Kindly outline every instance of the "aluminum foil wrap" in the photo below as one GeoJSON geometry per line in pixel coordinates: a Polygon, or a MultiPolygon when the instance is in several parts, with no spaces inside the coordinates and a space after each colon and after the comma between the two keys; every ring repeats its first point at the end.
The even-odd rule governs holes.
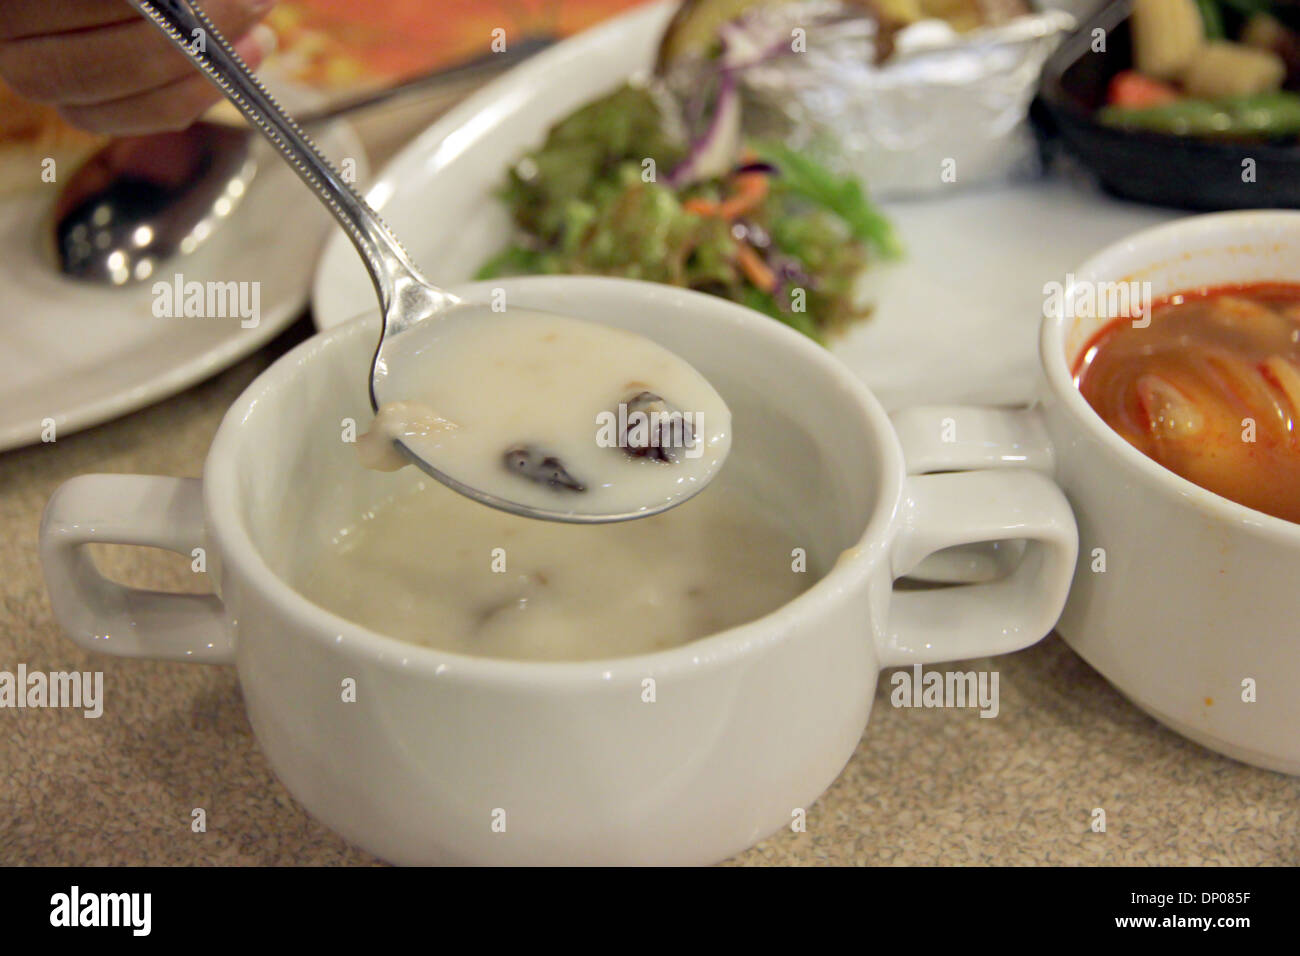
{"type": "Polygon", "coordinates": [[[876,197],[894,198],[921,195],[1021,177],[1037,171],[1038,152],[1026,117],[1043,63],[1076,22],[1063,10],[1044,10],[960,35],[941,20],[920,21],[893,35],[893,50],[877,65],[878,27],[861,8],[829,0],[768,9],[760,23],[750,22],[729,37],[744,95],[746,131],[757,136],[778,137],[791,147],[808,152],[830,167],[863,180],[876,197]],[[789,38],[803,25],[802,52],[789,38]]]}

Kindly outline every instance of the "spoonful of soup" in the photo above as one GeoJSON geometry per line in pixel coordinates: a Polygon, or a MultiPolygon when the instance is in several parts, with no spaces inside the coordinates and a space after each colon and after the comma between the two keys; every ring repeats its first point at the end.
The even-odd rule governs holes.
{"type": "Polygon", "coordinates": [[[705,486],[721,466],[730,446],[730,417],[727,406],[697,370],[647,338],[610,326],[514,307],[500,313],[484,312],[471,321],[433,320],[400,334],[382,348],[384,367],[375,379],[385,394],[402,399],[381,404],[373,427],[358,443],[364,465],[384,469],[402,467],[412,458],[437,468],[446,484],[505,510],[586,522],[649,515],[685,500],[705,486]]]}
{"type": "MultiPolygon", "coordinates": [[[[370,398],[377,415],[371,430],[358,442],[363,464],[388,470],[412,463],[461,494],[521,516],[579,523],[598,523],[645,517],[677,505],[702,490],[721,468],[731,446],[730,415],[723,400],[698,371],[673,353],[646,338],[607,325],[514,307],[499,289],[490,301],[470,301],[428,283],[384,222],[341,176],[255,77],[200,8],[187,0],[128,0],[188,57],[272,144],[339,221],[362,256],[377,293],[384,328],[371,367],[370,398]]],[[[629,308],[636,308],[635,285],[629,283],[629,308]]]]}

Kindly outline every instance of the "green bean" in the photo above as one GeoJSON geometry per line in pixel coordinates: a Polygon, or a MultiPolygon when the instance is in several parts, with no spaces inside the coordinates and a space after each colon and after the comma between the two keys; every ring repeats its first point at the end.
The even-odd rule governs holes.
{"type": "Polygon", "coordinates": [[[1156,132],[1176,135],[1197,136],[1224,135],[1228,130],[1231,120],[1226,112],[1207,101],[1195,100],[1183,100],[1149,107],[1128,107],[1108,106],[1099,111],[1098,119],[1102,124],[1127,130],[1156,132]]]}
{"type": "Polygon", "coordinates": [[[1227,102],[1238,129],[1263,135],[1279,136],[1300,134],[1300,95],[1289,92],[1282,91],[1239,97],[1227,102]]]}
{"type": "Polygon", "coordinates": [[[1221,138],[1290,136],[1300,134],[1300,95],[1288,92],[1271,92],[1212,100],[1189,99],[1143,108],[1108,106],[1099,111],[1097,117],[1101,124],[1127,130],[1145,131],[1184,136],[1221,138]]]}

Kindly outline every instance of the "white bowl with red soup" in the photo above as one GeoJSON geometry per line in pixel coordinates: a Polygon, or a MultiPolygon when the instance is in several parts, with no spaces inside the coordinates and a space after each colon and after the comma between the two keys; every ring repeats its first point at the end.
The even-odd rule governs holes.
{"type": "Polygon", "coordinates": [[[1033,467],[1050,473],[1067,494],[1079,521],[1079,553],[1071,593],[1057,630],[1069,645],[1137,705],[1184,736],[1230,757],[1280,772],[1300,775],[1300,212],[1250,211],[1191,217],[1138,233],[1097,253],[1046,295],[1039,350],[1045,380],[1040,404],[1028,410],[928,406],[894,416],[912,472],[992,467],[1033,467]]]}

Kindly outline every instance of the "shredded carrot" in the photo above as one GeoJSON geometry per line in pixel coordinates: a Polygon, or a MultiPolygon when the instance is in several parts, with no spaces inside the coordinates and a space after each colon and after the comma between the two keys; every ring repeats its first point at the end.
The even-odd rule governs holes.
{"type": "Polygon", "coordinates": [[[769,293],[774,292],[777,282],[776,276],[755,250],[746,243],[742,242],[737,245],[737,262],[741,269],[753,284],[764,292],[769,293]]]}
{"type": "Polygon", "coordinates": [[[762,172],[750,172],[737,174],[733,179],[734,190],[730,196],[720,202],[708,198],[696,197],[686,200],[683,206],[685,211],[702,216],[715,216],[731,222],[759,206],[767,197],[769,190],[768,176],[762,172]]]}
{"type": "Polygon", "coordinates": [[[718,214],[718,204],[712,200],[699,197],[695,197],[687,200],[682,207],[687,212],[703,216],[713,216],[718,214]]]}
{"type": "Polygon", "coordinates": [[[769,187],[767,176],[760,172],[742,174],[735,177],[736,192],[718,206],[718,213],[722,218],[731,221],[760,205],[767,196],[769,187]]]}

